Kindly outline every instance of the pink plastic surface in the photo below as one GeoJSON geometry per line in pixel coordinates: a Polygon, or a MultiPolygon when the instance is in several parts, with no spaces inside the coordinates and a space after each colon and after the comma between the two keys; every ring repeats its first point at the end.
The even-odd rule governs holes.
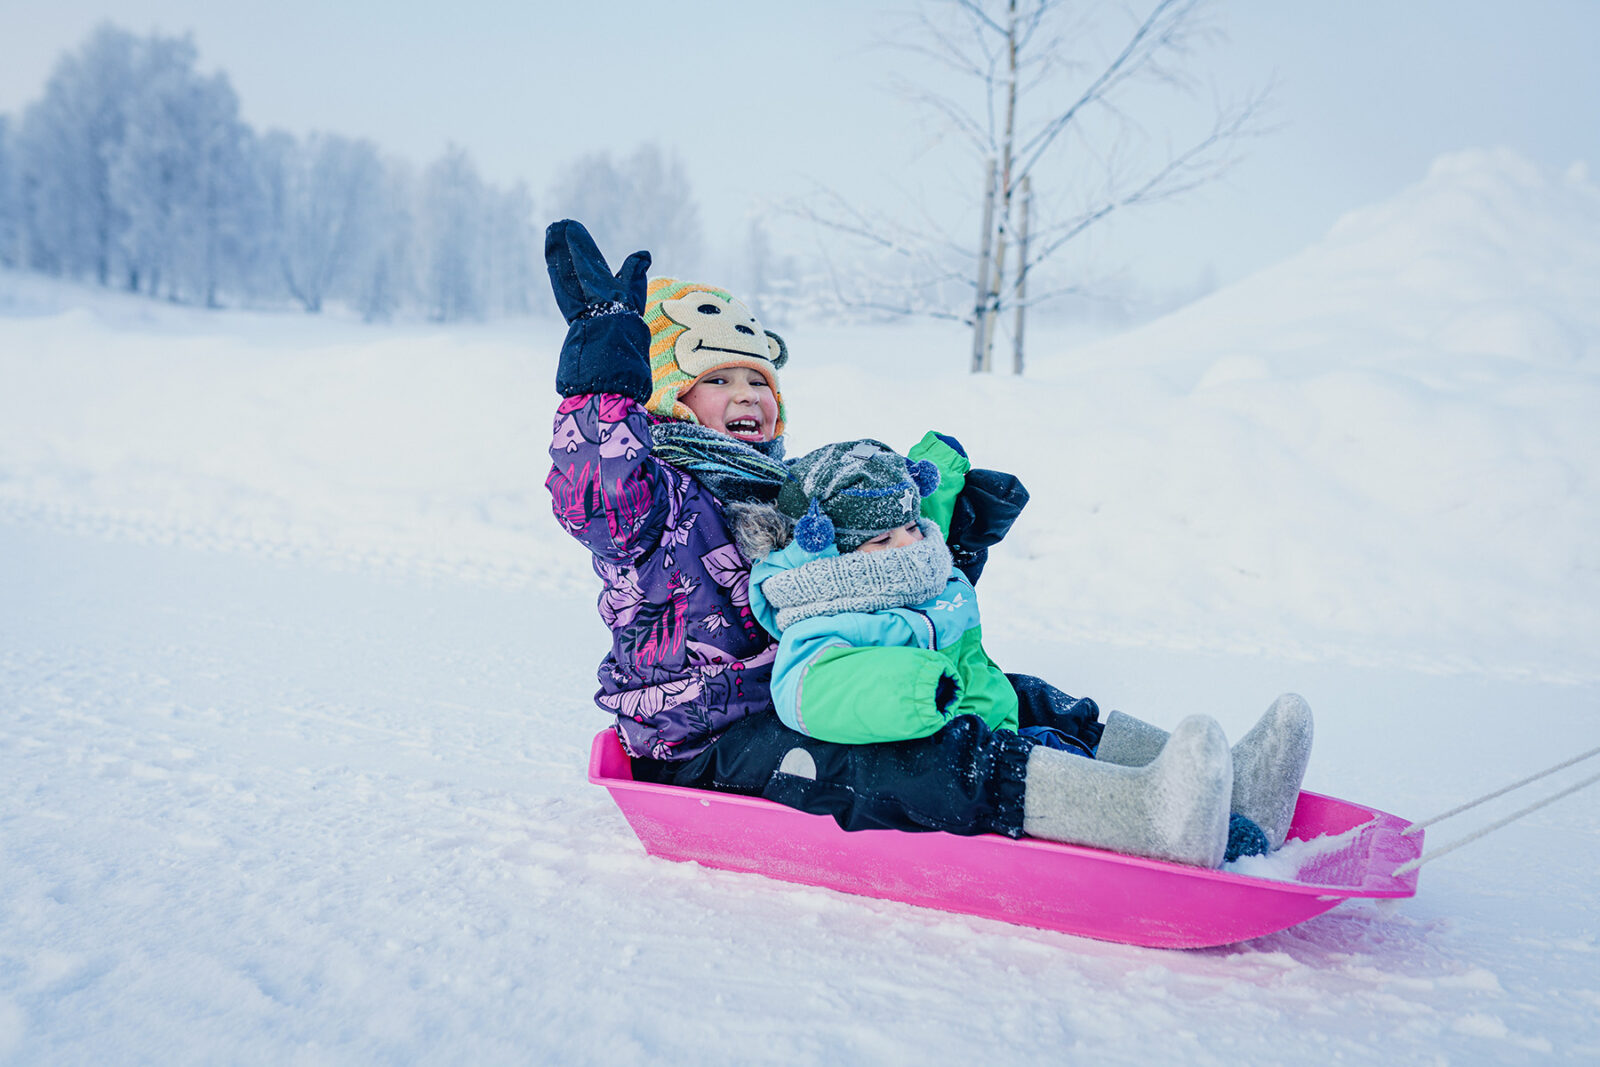
{"type": "Polygon", "coordinates": [[[1190,948],[1227,944],[1280,930],[1326,911],[1345,899],[1410,897],[1416,892],[1416,871],[1396,878],[1394,869],[1420,854],[1423,836],[1401,837],[1407,821],[1368,807],[1309,792],[1300,794],[1289,837],[1303,841],[1362,828],[1331,850],[1316,853],[1301,866],[1296,882],[1275,881],[1033,839],[884,831],[846,832],[828,817],[806,814],[766,800],[633,781],[631,766],[614,733],[607,728],[593,738],[589,781],[607,788],[648,853],[655,856],[999,920],[1110,941],[1153,947],[1190,948]]]}

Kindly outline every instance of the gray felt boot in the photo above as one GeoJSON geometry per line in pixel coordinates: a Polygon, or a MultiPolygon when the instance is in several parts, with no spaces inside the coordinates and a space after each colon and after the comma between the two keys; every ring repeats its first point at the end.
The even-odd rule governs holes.
{"type": "Polygon", "coordinates": [[[1180,723],[1157,758],[1144,767],[1117,766],[1037,745],[1029,754],[1024,795],[1024,831],[1031,836],[1208,868],[1221,866],[1226,848],[1233,772],[1225,735],[1213,719],[1194,715],[1180,723]]]}
{"type": "Polygon", "coordinates": [[[1286,693],[1277,698],[1258,722],[1232,748],[1234,775],[1232,810],[1258,823],[1273,850],[1282,846],[1291,823],[1310,755],[1313,737],[1312,713],[1305,701],[1298,694],[1286,693]]]}
{"type": "MultiPolygon", "coordinates": [[[[1312,713],[1304,700],[1296,694],[1282,694],[1232,749],[1233,775],[1232,810],[1259,824],[1272,849],[1280,848],[1286,838],[1309,758],[1313,734],[1312,713]]],[[[1145,766],[1155,759],[1167,742],[1168,732],[1115,710],[1108,717],[1096,754],[1096,760],[1131,767],[1145,766]]]]}

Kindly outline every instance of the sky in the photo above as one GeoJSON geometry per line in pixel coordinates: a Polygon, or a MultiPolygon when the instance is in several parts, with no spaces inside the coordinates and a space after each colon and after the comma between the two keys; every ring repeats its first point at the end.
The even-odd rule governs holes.
{"type": "MultiPolygon", "coordinates": [[[[0,0],[0,112],[16,116],[40,93],[56,58],[106,18],[136,33],[193,33],[204,70],[226,70],[252,126],[364,136],[421,165],[452,143],[463,145],[489,181],[526,181],[537,204],[565,163],[592,151],[626,152],[652,140],[679,153],[691,178],[710,246],[732,256],[753,214],[824,187],[868,208],[925,199],[940,214],[977,175],[931,166],[925,123],[890,82],[915,70],[905,53],[888,46],[910,4],[839,0],[770,5],[714,0],[670,6],[622,0],[600,5],[462,0],[458,3],[282,1],[270,5],[194,0],[0,0]]],[[[1508,146],[1550,171],[1600,162],[1600,72],[1589,53],[1600,36],[1600,4],[1571,0],[1522,5],[1482,0],[1350,0],[1336,4],[1286,4],[1268,0],[1230,0],[1216,8],[1226,39],[1194,57],[1201,98],[1229,98],[1273,82],[1271,132],[1244,145],[1244,156],[1222,181],[1184,199],[1114,223],[1084,254],[1084,271],[1123,272],[1136,285],[1154,289],[1228,283],[1276,262],[1320,238],[1341,215],[1421,180],[1434,157],[1465,148],[1508,146]]],[[[1160,137],[1168,117],[1158,103],[1148,127],[1160,137]]]]}

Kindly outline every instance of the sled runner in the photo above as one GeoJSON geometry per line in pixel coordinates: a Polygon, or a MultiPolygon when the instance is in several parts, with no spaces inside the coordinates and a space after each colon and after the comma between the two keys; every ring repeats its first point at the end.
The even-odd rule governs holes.
{"type": "Polygon", "coordinates": [[[1369,807],[1310,792],[1301,792],[1288,838],[1292,842],[1327,837],[1325,848],[1308,847],[1294,881],[1278,881],[1034,839],[884,831],[845,832],[830,818],[804,813],[763,799],[633,781],[630,762],[612,730],[606,728],[592,740],[588,780],[606,787],[650,855],[709,866],[1105,940],[1151,947],[1192,948],[1227,944],[1288,928],[1352,898],[1403,898],[1415,894],[1417,872],[1396,875],[1397,868],[1420,855],[1423,835],[1400,836],[1408,821],[1369,807]]]}

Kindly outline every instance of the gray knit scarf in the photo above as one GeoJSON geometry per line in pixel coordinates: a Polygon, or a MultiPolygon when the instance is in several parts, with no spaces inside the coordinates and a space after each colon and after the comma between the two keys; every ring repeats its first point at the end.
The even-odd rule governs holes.
{"type": "Polygon", "coordinates": [[[762,593],[777,610],[776,623],[781,631],[807,618],[844,612],[870,612],[921,604],[944,590],[952,571],[952,559],[937,525],[924,518],[918,522],[924,535],[923,540],[897,548],[866,553],[854,552],[812,560],[796,568],[772,576],[762,583],[762,593]]]}
{"type": "Polygon", "coordinates": [[[699,424],[670,419],[651,423],[652,454],[657,458],[693,475],[721,502],[754,501],[769,503],[776,500],[780,486],[788,479],[783,438],[751,444],[699,424]]]}

